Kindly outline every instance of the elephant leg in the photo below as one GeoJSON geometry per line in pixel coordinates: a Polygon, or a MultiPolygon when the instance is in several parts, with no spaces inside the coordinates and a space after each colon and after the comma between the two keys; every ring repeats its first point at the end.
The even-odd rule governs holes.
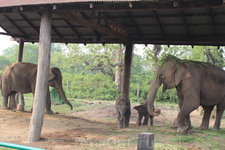
{"type": "Polygon", "coordinates": [[[129,122],[131,113],[131,111],[132,110],[128,109],[125,114],[124,119],[125,117],[124,123],[124,127],[128,127],[129,126],[129,122]]]}
{"type": "Polygon", "coordinates": [[[118,123],[117,127],[119,128],[123,128],[124,121],[124,117],[122,116],[123,114],[122,115],[120,111],[117,111],[117,123],[118,123]]]}
{"type": "Polygon", "coordinates": [[[51,109],[51,102],[49,89],[48,87],[47,91],[46,104],[46,113],[49,114],[53,114],[53,111],[51,109]]]}
{"type": "Polygon", "coordinates": [[[150,117],[150,126],[153,126],[153,119],[154,117],[150,115],[149,119],[150,117]]]}
{"type": "Polygon", "coordinates": [[[143,125],[148,125],[149,117],[149,115],[145,115],[144,118],[143,125]]]}
{"type": "Polygon", "coordinates": [[[222,104],[218,105],[217,106],[216,114],[216,118],[213,128],[213,130],[220,130],[220,126],[223,112],[224,112],[225,104],[225,100],[222,104]]]}
{"type": "Polygon", "coordinates": [[[143,116],[144,115],[140,114],[139,113],[138,122],[139,127],[141,125],[141,121],[143,117],[143,116]]]}
{"type": "Polygon", "coordinates": [[[9,107],[11,110],[16,109],[16,102],[15,98],[16,92],[12,92],[10,95],[10,100],[9,107]]]}
{"type": "Polygon", "coordinates": [[[9,109],[8,104],[8,96],[3,96],[3,98],[1,108],[4,109],[9,109]]]}
{"type": "MultiPolygon", "coordinates": [[[[183,98],[182,106],[179,113],[178,112],[177,121],[178,125],[177,132],[186,133],[188,133],[190,128],[191,121],[190,120],[190,113],[194,110],[198,108],[199,104],[199,98],[198,98],[196,93],[196,96],[194,91],[192,94],[194,95],[190,95],[188,94],[184,95],[184,100],[183,98]],[[191,97],[191,101],[190,103],[190,99],[191,97]],[[195,95],[196,97],[194,97],[195,95]]],[[[191,92],[190,90],[190,92],[188,91],[190,94],[191,92]]]]}
{"type": "Polygon", "coordinates": [[[207,129],[208,129],[209,125],[209,121],[212,110],[214,106],[212,107],[202,106],[202,107],[204,111],[203,115],[202,122],[199,128],[204,130],[207,129]]]}

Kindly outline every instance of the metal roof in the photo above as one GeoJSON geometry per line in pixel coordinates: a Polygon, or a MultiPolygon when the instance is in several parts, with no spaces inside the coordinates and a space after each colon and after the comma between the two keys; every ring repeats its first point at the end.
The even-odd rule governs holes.
{"type": "Polygon", "coordinates": [[[222,0],[150,0],[146,1],[132,0],[11,0],[0,0],[0,25],[7,33],[0,33],[11,36],[13,39],[17,40],[21,38],[26,42],[39,42],[39,33],[41,13],[45,6],[49,7],[52,11],[52,42],[65,43],[124,43],[129,40],[138,44],[155,44],[178,45],[206,45],[225,46],[225,7],[222,0]]]}

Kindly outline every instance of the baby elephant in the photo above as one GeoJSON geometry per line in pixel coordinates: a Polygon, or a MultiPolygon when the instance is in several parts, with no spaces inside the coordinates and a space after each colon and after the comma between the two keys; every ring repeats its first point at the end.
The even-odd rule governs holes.
{"type": "MultiPolygon", "coordinates": [[[[148,125],[148,121],[150,117],[150,124],[152,127],[153,123],[153,118],[154,116],[153,116],[148,113],[147,106],[148,101],[142,103],[140,103],[142,104],[134,107],[132,107],[138,111],[138,119],[137,124],[140,125],[141,125],[141,121],[144,116],[144,120],[143,125],[148,125]]],[[[157,116],[161,113],[161,110],[159,108],[155,108],[154,113],[155,111],[155,116],[157,116]]]]}
{"type": "Polygon", "coordinates": [[[118,124],[118,128],[128,127],[129,126],[130,114],[131,116],[130,102],[129,98],[125,95],[121,95],[121,96],[117,98],[116,103],[117,116],[118,124]]]}

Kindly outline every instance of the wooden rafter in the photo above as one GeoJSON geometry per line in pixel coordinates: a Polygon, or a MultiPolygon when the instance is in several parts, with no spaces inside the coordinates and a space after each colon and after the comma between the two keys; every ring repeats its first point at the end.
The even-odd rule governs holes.
{"type": "Polygon", "coordinates": [[[101,16],[101,12],[98,12],[98,25],[101,25],[101,19],[102,21],[101,16]]]}
{"type": "Polygon", "coordinates": [[[124,41],[127,41],[127,36],[114,31],[107,28],[94,23],[89,21],[70,12],[64,12],[54,11],[53,13],[56,15],[60,16],[64,18],[78,23],[84,26],[92,29],[105,34],[118,38],[124,41]]]}
{"type": "Polygon", "coordinates": [[[6,15],[3,15],[8,22],[17,30],[25,37],[27,38],[28,37],[24,31],[20,28],[19,27],[15,22],[6,15]]]}
{"type": "Polygon", "coordinates": [[[64,19],[64,20],[69,27],[78,38],[80,39],[81,37],[79,34],[74,28],[70,22],[66,19],[64,19]]]}
{"type": "Polygon", "coordinates": [[[20,13],[19,15],[23,18],[23,20],[27,22],[39,35],[39,29],[36,27],[35,26],[24,14],[20,13]]]}
{"type": "MultiPolygon", "coordinates": [[[[152,11],[154,15],[154,17],[157,23],[164,38],[166,39],[166,35],[163,28],[161,23],[157,15],[155,10],[152,11]]],[[[169,47],[169,43],[167,39],[167,44],[169,47]]]]}
{"type": "MultiPolygon", "coordinates": [[[[80,12],[85,19],[90,21],[91,23],[93,16],[94,18],[95,12],[94,10],[93,12],[92,12],[90,17],[87,17],[84,12],[80,12]]],[[[96,30],[91,30],[96,34],[98,41],[100,39],[100,35],[99,34],[96,30]]]]}
{"type": "Polygon", "coordinates": [[[138,26],[138,25],[134,19],[132,15],[129,11],[126,11],[127,14],[133,25],[138,33],[141,39],[143,36],[143,34],[141,32],[139,27],[138,26]]]}
{"type": "MultiPolygon", "coordinates": [[[[181,14],[182,14],[182,18],[185,28],[187,34],[190,39],[190,33],[188,28],[188,24],[187,24],[185,16],[183,10],[180,10],[181,14]]],[[[191,46],[193,47],[193,43],[190,41],[191,46]]]]}
{"type": "MultiPolygon", "coordinates": [[[[211,7],[210,9],[210,15],[211,19],[214,29],[214,34],[216,38],[217,39],[218,39],[217,30],[217,28],[214,16],[213,15],[213,11],[211,7]]],[[[218,41],[217,44],[218,48],[220,45],[218,41]]]]}

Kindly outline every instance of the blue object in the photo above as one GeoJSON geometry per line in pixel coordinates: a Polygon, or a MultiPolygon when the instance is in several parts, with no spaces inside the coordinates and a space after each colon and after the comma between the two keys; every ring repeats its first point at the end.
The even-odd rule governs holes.
{"type": "Polygon", "coordinates": [[[0,146],[5,147],[16,149],[23,150],[46,150],[44,149],[43,149],[32,147],[22,145],[9,143],[5,142],[0,142],[0,146]]]}

